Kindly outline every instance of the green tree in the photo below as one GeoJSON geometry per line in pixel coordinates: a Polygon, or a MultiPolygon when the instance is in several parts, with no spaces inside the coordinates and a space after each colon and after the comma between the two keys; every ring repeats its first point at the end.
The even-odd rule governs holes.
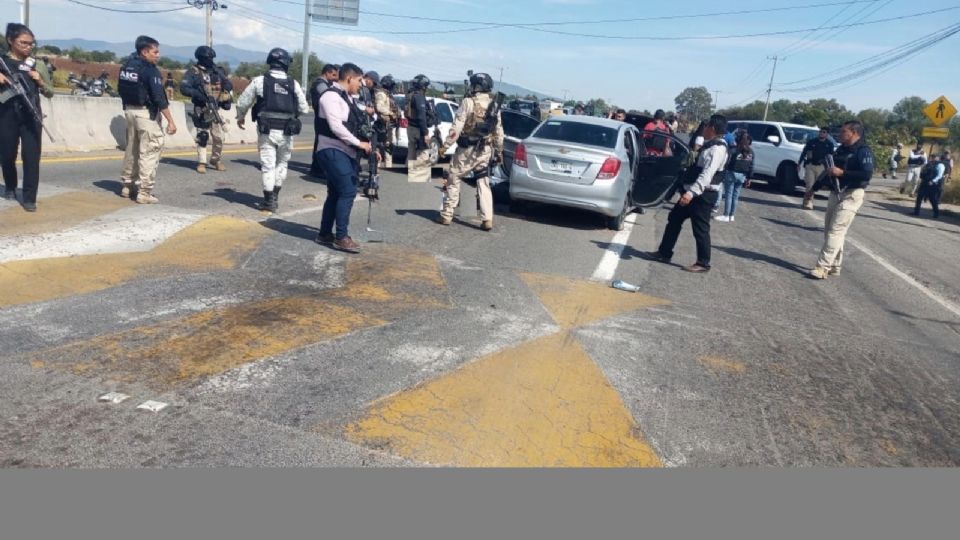
{"type": "Polygon", "coordinates": [[[88,53],[88,57],[90,61],[100,63],[115,63],[117,59],[116,54],[111,51],[104,50],[102,51],[92,51],[88,53]]]}
{"type": "Polygon", "coordinates": [[[676,110],[690,121],[695,123],[710,116],[713,112],[713,100],[712,96],[706,87],[690,87],[686,88],[675,98],[676,110]]]}
{"type": "Polygon", "coordinates": [[[37,54],[45,54],[56,55],[58,56],[63,54],[63,50],[57,46],[49,45],[45,45],[38,48],[37,54]]]}
{"type": "Polygon", "coordinates": [[[266,64],[247,62],[241,62],[236,68],[233,76],[245,78],[249,80],[253,78],[264,74],[268,70],[268,66],[266,64]]]}
{"type": "MultiPolygon", "coordinates": [[[[315,53],[310,53],[308,60],[308,81],[312,81],[319,76],[325,63],[317,57],[315,53]]],[[[292,62],[288,73],[290,77],[297,81],[301,81],[302,66],[303,60],[303,55],[301,51],[295,51],[292,56],[292,62]]]]}
{"type": "Polygon", "coordinates": [[[160,69],[171,70],[179,70],[186,69],[187,64],[183,63],[167,57],[161,57],[157,64],[160,69]]]}
{"type": "Polygon", "coordinates": [[[893,108],[894,122],[907,127],[913,136],[919,136],[922,128],[927,122],[923,110],[928,104],[925,100],[916,96],[912,96],[901,99],[893,108]]]}

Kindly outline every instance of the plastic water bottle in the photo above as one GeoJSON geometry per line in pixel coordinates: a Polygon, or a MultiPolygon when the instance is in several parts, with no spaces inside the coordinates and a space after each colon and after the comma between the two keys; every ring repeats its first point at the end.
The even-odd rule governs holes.
{"type": "Polygon", "coordinates": [[[611,285],[613,288],[629,292],[638,292],[640,289],[640,287],[626,282],[621,280],[614,280],[611,285]]]}

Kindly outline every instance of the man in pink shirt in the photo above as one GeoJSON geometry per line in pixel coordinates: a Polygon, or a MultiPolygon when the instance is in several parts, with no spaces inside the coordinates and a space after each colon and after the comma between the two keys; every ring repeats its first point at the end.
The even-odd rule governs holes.
{"type": "Polygon", "coordinates": [[[317,161],[327,177],[327,197],[324,204],[317,242],[350,253],[359,253],[360,247],[348,234],[349,220],[357,190],[359,167],[358,150],[368,153],[372,150],[369,142],[360,141],[357,135],[363,119],[351,96],[358,93],[362,82],[363,70],[355,64],[345,63],[340,68],[338,81],[334,82],[320,97],[317,113],[317,161]],[[336,224],[336,234],[332,231],[336,224]]]}
{"type": "Polygon", "coordinates": [[[669,134],[671,132],[669,127],[665,121],[665,112],[659,108],[655,113],[653,121],[649,122],[644,128],[645,133],[643,135],[645,146],[648,154],[655,156],[662,156],[666,149],[668,138],[652,134],[658,132],[669,134]]]}

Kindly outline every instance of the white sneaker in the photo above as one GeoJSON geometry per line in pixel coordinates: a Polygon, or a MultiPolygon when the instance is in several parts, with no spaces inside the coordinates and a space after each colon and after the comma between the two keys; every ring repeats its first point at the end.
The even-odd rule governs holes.
{"type": "Polygon", "coordinates": [[[731,215],[728,219],[729,222],[734,222],[735,220],[735,216],[731,215]]]}
{"type": "Polygon", "coordinates": [[[729,222],[730,220],[731,219],[727,216],[720,215],[712,217],[714,218],[712,219],[719,222],[729,222]]]}

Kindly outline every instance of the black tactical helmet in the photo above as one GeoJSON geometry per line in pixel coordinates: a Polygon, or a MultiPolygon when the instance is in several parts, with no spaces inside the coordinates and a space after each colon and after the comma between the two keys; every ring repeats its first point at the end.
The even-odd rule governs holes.
{"type": "Polygon", "coordinates": [[[387,90],[391,91],[396,87],[396,83],[392,75],[388,74],[383,77],[380,82],[381,87],[387,90]]]}
{"type": "Polygon", "coordinates": [[[195,53],[195,57],[198,62],[211,61],[217,56],[214,49],[208,46],[201,46],[196,49],[195,53]]]}
{"type": "Polygon", "coordinates": [[[273,48],[268,54],[266,62],[270,67],[287,71],[292,61],[290,54],[285,49],[279,48],[273,48]]]}
{"type": "Polygon", "coordinates": [[[413,88],[419,90],[423,90],[427,89],[430,85],[430,80],[426,75],[420,74],[413,78],[411,83],[413,88]]]}
{"type": "Polygon", "coordinates": [[[469,80],[471,89],[475,92],[490,92],[493,88],[493,81],[491,75],[484,73],[476,73],[471,75],[469,80]]]}

